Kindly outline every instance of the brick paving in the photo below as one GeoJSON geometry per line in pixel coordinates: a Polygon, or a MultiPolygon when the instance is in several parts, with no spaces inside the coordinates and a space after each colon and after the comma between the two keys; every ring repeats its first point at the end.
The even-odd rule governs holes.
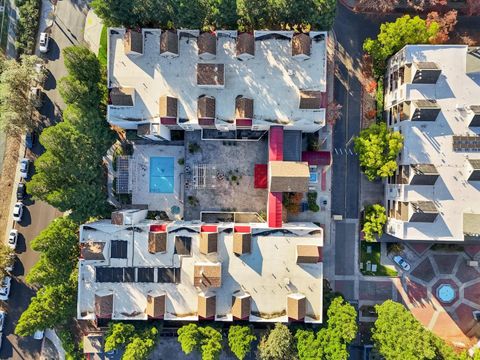
{"type": "Polygon", "coordinates": [[[447,254],[449,255],[433,255],[433,258],[437,266],[440,273],[441,274],[448,274],[452,273],[455,265],[458,258],[458,255],[453,255],[447,254]]]}
{"type": "Polygon", "coordinates": [[[456,277],[463,283],[475,280],[480,278],[480,273],[474,268],[467,265],[466,260],[460,262],[460,264],[456,273],[456,277]]]}
{"type": "Polygon", "coordinates": [[[480,283],[475,283],[475,284],[465,287],[464,292],[464,298],[480,306],[480,283]]]}
{"type": "Polygon", "coordinates": [[[347,300],[355,300],[354,291],[354,280],[335,280],[335,287],[334,285],[335,291],[336,291],[340,292],[346,299],[347,300]]]}
{"type": "Polygon", "coordinates": [[[392,285],[391,281],[359,281],[359,300],[369,300],[381,302],[392,298],[392,285]]]}
{"type": "Polygon", "coordinates": [[[435,251],[425,251],[413,265],[410,274],[406,273],[401,280],[395,283],[401,297],[414,316],[426,327],[445,340],[467,348],[477,342],[480,337],[480,325],[473,317],[472,311],[480,309],[480,272],[473,267],[467,266],[467,262],[471,257],[470,253],[479,252],[471,247],[468,254],[463,252],[449,253],[443,253],[435,251]],[[438,287],[442,284],[450,284],[455,290],[455,299],[448,303],[441,302],[436,295],[438,287]]]}
{"type": "Polygon", "coordinates": [[[435,271],[433,267],[429,258],[427,257],[410,273],[418,279],[425,281],[427,283],[431,281],[435,276],[435,271]]]}

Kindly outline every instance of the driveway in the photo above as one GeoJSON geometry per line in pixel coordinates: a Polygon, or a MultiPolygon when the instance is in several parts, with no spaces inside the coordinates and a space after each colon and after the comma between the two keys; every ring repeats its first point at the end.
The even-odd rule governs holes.
{"type": "MultiPolygon", "coordinates": [[[[38,259],[38,253],[31,250],[30,243],[41,231],[49,225],[52,220],[61,215],[59,211],[45,202],[32,200],[24,202],[27,206],[23,221],[16,226],[21,235],[19,240],[18,253],[18,260],[16,264],[10,299],[4,306],[8,312],[2,347],[0,353],[0,359],[39,359],[41,342],[30,337],[24,338],[13,335],[14,328],[22,312],[26,309],[30,302],[30,298],[35,294],[35,290],[28,287],[25,283],[25,276],[38,259]]],[[[51,29],[52,40],[50,51],[46,56],[48,73],[48,77],[45,87],[45,102],[40,113],[48,119],[47,125],[59,121],[64,105],[57,88],[58,81],[67,74],[61,54],[61,49],[74,44],[83,43],[83,30],[87,10],[83,2],[76,0],[62,0],[57,3],[55,23],[51,29]]],[[[37,141],[32,151],[27,155],[31,158],[35,158],[42,154],[44,149],[37,141]]]]}

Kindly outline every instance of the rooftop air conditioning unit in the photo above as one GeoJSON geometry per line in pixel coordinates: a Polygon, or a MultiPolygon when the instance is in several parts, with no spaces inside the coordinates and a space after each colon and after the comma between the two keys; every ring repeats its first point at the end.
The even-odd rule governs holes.
{"type": "Polygon", "coordinates": [[[465,105],[461,104],[456,104],[456,106],[455,106],[458,111],[465,111],[466,107],[465,109],[465,105]]]}

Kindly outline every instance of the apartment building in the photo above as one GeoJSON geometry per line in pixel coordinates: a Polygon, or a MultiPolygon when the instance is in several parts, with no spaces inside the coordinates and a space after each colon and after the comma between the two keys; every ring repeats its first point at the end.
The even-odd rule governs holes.
{"type": "Polygon", "coordinates": [[[322,323],[322,297],[323,277],[322,256],[323,236],[322,229],[311,223],[288,224],[281,229],[270,229],[266,223],[249,224],[231,223],[206,224],[199,221],[186,221],[164,222],[146,219],[147,210],[124,210],[113,213],[111,220],[102,220],[82,225],[80,229],[81,257],[79,263],[78,308],[78,320],[137,320],[158,319],[188,321],[207,319],[221,321],[245,320],[259,322],[291,322],[322,323]]]}
{"type": "Polygon", "coordinates": [[[472,48],[462,45],[408,45],[390,59],[385,79],[385,108],[388,127],[401,132],[404,137],[404,147],[398,158],[398,168],[395,174],[386,181],[385,196],[388,218],[386,233],[400,240],[421,241],[468,242],[480,240],[480,54],[477,48],[472,48]]]}
{"type": "Polygon", "coordinates": [[[252,33],[240,33],[233,31],[200,32],[196,30],[176,30],[144,29],[136,31],[110,27],[108,31],[108,85],[109,91],[108,122],[125,129],[136,130],[139,136],[154,140],[163,141],[171,139],[171,130],[216,130],[224,132],[241,130],[266,131],[272,126],[284,126],[286,130],[300,130],[306,132],[314,132],[325,126],[326,90],[326,32],[311,32],[307,34],[296,34],[291,31],[256,31],[252,33]]]}

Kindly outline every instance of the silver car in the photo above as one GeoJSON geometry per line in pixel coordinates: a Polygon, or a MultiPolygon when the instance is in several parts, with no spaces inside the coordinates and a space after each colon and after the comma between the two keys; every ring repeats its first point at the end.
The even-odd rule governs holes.
{"type": "Polygon", "coordinates": [[[49,40],[49,36],[47,33],[43,32],[40,34],[39,45],[39,51],[42,53],[46,53],[48,52],[49,40]]]}
{"type": "Polygon", "coordinates": [[[409,271],[411,267],[409,263],[404,260],[401,256],[398,255],[393,258],[393,259],[397,265],[398,264],[404,271],[409,271]]]}

